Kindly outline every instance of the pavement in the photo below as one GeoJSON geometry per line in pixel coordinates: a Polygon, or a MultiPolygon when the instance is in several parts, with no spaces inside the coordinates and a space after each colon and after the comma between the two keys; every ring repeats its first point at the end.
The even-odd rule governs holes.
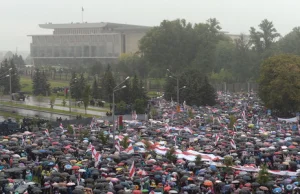
{"type": "MultiPolygon", "coordinates": [[[[50,108],[50,105],[49,98],[44,98],[42,102],[38,102],[37,98],[33,96],[29,96],[31,97],[25,99],[25,101],[12,101],[16,104],[22,104],[32,106],[42,107],[46,108],[50,108]]],[[[96,110],[87,110],[86,113],[91,115],[100,116],[106,116],[106,112],[103,112],[107,110],[108,109],[93,106],[89,106],[89,108],[92,108],[96,110]],[[100,111],[97,111],[98,110],[100,111]]],[[[76,113],[83,115],[85,114],[85,110],[83,109],[77,108],[73,108],[72,106],[71,111],[71,112],[76,113]]],[[[69,111],[68,101],[67,100],[67,104],[64,108],[64,106],[54,106],[53,109],[56,110],[60,110],[69,111]]],[[[6,102],[10,101],[10,100],[9,96],[3,96],[5,97],[1,98],[1,101],[6,101],[6,102]]],[[[61,99],[57,99],[55,102],[55,104],[62,104],[62,100],[61,99]]],[[[71,105],[74,106],[75,104],[75,103],[71,105]]]]}

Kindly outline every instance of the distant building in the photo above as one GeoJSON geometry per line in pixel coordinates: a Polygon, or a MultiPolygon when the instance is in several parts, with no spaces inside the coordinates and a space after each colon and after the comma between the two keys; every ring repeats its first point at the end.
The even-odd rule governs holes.
{"type": "Polygon", "coordinates": [[[134,25],[111,23],[105,23],[81,23],[59,24],[54,24],[50,23],[46,24],[40,24],[39,27],[46,29],[53,29],[53,34],[45,35],[28,35],[32,37],[32,42],[30,46],[31,56],[35,64],[49,65],[83,63],[89,63],[92,61],[99,61],[103,63],[112,63],[116,62],[119,56],[124,53],[134,53],[138,51],[138,42],[146,33],[152,27],[134,25]]]}

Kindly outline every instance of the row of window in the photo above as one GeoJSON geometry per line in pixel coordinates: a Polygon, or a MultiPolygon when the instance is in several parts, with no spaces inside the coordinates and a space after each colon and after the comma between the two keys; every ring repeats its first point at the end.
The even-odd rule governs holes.
{"type": "Polygon", "coordinates": [[[83,46],[73,47],[75,46],[70,47],[64,46],[66,47],[41,47],[33,46],[31,49],[31,55],[34,57],[117,57],[120,55],[119,51],[115,51],[113,46],[111,45],[105,45],[107,46],[102,45],[102,46],[83,46]]]}
{"type": "Polygon", "coordinates": [[[120,40],[121,38],[119,34],[110,35],[106,34],[108,35],[87,36],[33,36],[32,39],[32,43],[35,45],[53,44],[57,44],[64,43],[64,44],[71,43],[96,43],[107,42],[111,42],[115,44],[120,44],[120,40]]]}
{"type": "Polygon", "coordinates": [[[111,28],[86,28],[80,29],[76,28],[74,29],[55,29],[53,33],[54,34],[97,34],[107,32],[111,32],[114,30],[111,28]]]}

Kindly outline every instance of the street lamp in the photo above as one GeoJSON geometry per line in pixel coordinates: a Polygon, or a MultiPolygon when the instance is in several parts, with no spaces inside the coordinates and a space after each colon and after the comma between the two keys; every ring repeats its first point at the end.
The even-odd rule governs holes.
{"type": "Polygon", "coordinates": [[[172,76],[168,76],[171,78],[176,80],[177,84],[177,106],[179,106],[179,78],[172,73],[168,68],[167,71],[172,74],[172,76]]]}
{"type": "MultiPolygon", "coordinates": [[[[71,81],[72,81],[71,79],[69,86],[68,94],[69,106],[69,111],[71,114],[71,81]]],[[[76,82],[77,78],[74,78],[76,84],[76,82]]]]}
{"type": "Polygon", "coordinates": [[[6,76],[9,76],[10,80],[10,98],[12,101],[12,91],[11,78],[11,72],[12,68],[9,68],[9,75],[6,76]]]}
{"type": "Polygon", "coordinates": [[[127,77],[126,77],[124,81],[123,81],[113,89],[113,101],[112,112],[113,128],[113,146],[115,142],[115,129],[116,131],[115,126],[115,92],[120,90],[126,88],[126,85],[125,85],[121,87],[120,87],[124,82],[130,78],[129,76],[127,77]]]}

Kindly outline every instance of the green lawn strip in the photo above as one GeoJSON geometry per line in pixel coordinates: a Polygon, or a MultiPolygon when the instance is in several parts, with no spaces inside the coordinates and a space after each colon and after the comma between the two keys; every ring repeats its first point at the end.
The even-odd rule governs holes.
{"type": "Polygon", "coordinates": [[[20,120],[24,118],[25,117],[16,113],[4,112],[6,111],[0,111],[0,116],[4,117],[6,119],[10,117],[16,119],[20,119],[20,120]]]}
{"type": "MultiPolygon", "coordinates": [[[[105,112],[109,111],[109,109],[105,109],[105,108],[102,109],[90,108],[88,106],[87,110],[96,111],[101,112],[105,112]]],[[[80,110],[85,110],[84,107],[72,106],[71,107],[71,108],[82,109],[80,110]]],[[[55,104],[54,107],[55,109],[55,106],[66,107],[70,107],[68,105],[64,106],[61,104],[55,104]]]]}
{"type": "Polygon", "coordinates": [[[76,116],[80,114],[82,114],[82,116],[87,117],[92,117],[96,115],[87,114],[76,112],[72,112],[70,113],[69,111],[53,109],[49,108],[34,106],[21,104],[17,104],[9,102],[2,102],[4,101],[0,102],[0,104],[14,107],[18,108],[22,108],[38,111],[44,111],[53,113],[69,115],[76,116]]]}

